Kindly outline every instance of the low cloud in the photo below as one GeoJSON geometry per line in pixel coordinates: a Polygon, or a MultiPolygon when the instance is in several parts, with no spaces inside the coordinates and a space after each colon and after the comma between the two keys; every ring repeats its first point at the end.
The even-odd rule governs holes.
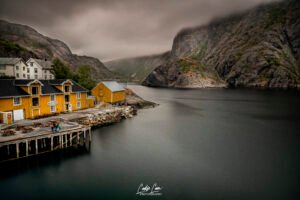
{"type": "Polygon", "coordinates": [[[180,0],[102,0],[58,0],[48,1],[28,0],[24,1],[10,0],[0,0],[0,18],[13,22],[28,25],[36,29],[41,33],[50,37],[59,39],[67,43],[75,53],[93,56],[105,61],[118,58],[160,53],[171,49],[173,39],[177,32],[184,27],[197,26],[207,23],[214,18],[245,10],[262,3],[266,3],[273,0],[188,0],[184,1],[180,0]]]}

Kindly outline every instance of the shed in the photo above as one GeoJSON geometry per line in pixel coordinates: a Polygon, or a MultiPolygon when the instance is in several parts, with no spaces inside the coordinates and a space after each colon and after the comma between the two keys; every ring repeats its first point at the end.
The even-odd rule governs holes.
{"type": "Polygon", "coordinates": [[[98,103],[103,102],[115,104],[113,103],[120,103],[124,102],[126,97],[125,93],[125,89],[122,85],[115,81],[103,81],[99,83],[92,89],[92,95],[96,97],[97,104],[98,103]]]}

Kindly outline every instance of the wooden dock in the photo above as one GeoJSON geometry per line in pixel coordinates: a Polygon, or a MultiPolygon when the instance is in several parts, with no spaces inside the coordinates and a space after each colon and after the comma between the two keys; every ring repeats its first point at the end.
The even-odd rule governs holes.
{"type": "Polygon", "coordinates": [[[84,146],[88,143],[90,145],[92,138],[91,131],[91,127],[87,126],[80,126],[60,131],[55,133],[48,131],[40,133],[32,134],[25,134],[21,137],[12,137],[8,136],[6,137],[2,137],[0,143],[0,162],[26,157],[52,151],[59,149],[62,149],[70,147],[75,147],[84,146]]]}

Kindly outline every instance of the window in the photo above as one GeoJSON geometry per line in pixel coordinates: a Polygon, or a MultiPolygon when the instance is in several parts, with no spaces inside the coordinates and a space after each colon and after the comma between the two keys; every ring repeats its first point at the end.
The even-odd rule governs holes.
{"type": "Polygon", "coordinates": [[[19,70],[19,66],[17,64],[16,69],[17,70],[19,70]]]}
{"type": "Polygon", "coordinates": [[[25,71],[25,67],[23,65],[23,71],[25,71]]]}
{"type": "Polygon", "coordinates": [[[50,106],[50,112],[56,112],[56,106],[50,106]]]}
{"type": "Polygon", "coordinates": [[[64,91],[66,92],[70,92],[70,86],[64,86],[64,91]]]}
{"type": "Polygon", "coordinates": [[[19,78],[19,73],[16,73],[16,77],[19,78]]]}
{"type": "Polygon", "coordinates": [[[30,68],[27,68],[27,73],[30,73],[30,68]]]}
{"type": "Polygon", "coordinates": [[[81,108],[81,102],[77,102],[76,106],[77,104],[77,108],[81,108]]]}
{"type": "Polygon", "coordinates": [[[19,105],[21,105],[21,98],[19,97],[15,97],[14,96],[13,101],[14,106],[19,105]]]}
{"type": "Polygon", "coordinates": [[[34,68],[34,73],[38,73],[38,69],[36,68],[34,68]]]}
{"type": "Polygon", "coordinates": [[[23,78],[27,77],[25,76],[27,75],[23,74],[23,78]]]}
{"type": "Polygon", "coordinates": [[[34,75],[35,79],[38,79],[38,75],[34,75]]]}
{"type": "Polygon", "coordinates": [[[38,88],[39,87],[32,87],[32,94],[35,95],[39,93],[38,88]]]}
{"type": "Polygon", "coordinates": [[[55,95],[50,95],[50,101],[55,101],[55,95]]]}
{"type": "Polygon", "coordinates": [[[28,73],[27,75],[27,79],[30,79],[30,75],[28,73]]]}
{"type": "Polygon", "coordinates": [[[33,62],[30,62],[30,66],[33,66],[33,62]]]}
{"type": "Polygon", "coordinates": [[[47,79],[47,75],[45,75],[45,79],[47,79]]]}
{"type": "Polygon", "coordinates": [[[52,79],[52,75],[50,75],[50,79],[52,79]]]}
{"type": "Polygon", "coordinates": [[[32,106],[39,106],[39,98],[32,98],[32,106]]]}
{"type": "Polygon", "coordinates": [[[70,101],[70,99],[69,95],[65,95],[65,101],[66,103],[70,101]]]}
{"type": "Polygon", "coordinates": [[[78,99],[82,98],[81,97],[81,93],[76,93],[77,100],[78,99]]]}

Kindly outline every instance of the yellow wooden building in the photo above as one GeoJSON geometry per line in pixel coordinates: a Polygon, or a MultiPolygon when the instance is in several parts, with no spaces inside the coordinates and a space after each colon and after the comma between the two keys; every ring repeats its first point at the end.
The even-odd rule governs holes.
{"type": "Polygon", "coordinates": [[[5,123],[9,123],[17,120],[37,118],[43,116],[52,115],[56,113],[67,112],[93,107],[95,99],[92,97],[88,96],[88,90],[84,88],[74,81],[72,80],[19,80],[5,79],[0,81],[0,122],[5,123]]]}
{"type": "Polygon", "coordinates": [[[115,81],[102,81],[95,87],[91,91],[93,96],[95,96],[96,100],[97,103],[104,102],[114,104],[119,103],[123,103],[125,100],[126,96],[124,87],[120,84],[115,81]]]}

